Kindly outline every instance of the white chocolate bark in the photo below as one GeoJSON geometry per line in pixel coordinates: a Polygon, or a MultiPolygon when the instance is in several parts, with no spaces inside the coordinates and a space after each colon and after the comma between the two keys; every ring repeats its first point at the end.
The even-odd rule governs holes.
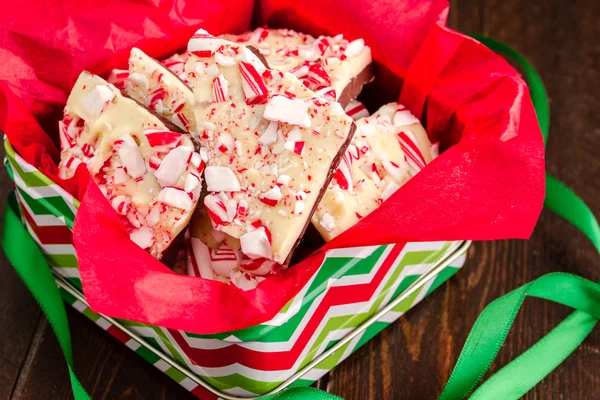
{"type": "Polygon", "coordinates": [[[356,121],[357,128],[351,144],[348,148],[335,174],[312,219],[313,224],[327,242],[355,224],[362,218],[374,210],[384,201],[434,158],[435,146],[432,153],[432,146],[422,125],[405,107],[396,103],[390,103],[383,106],[371,116],[361,118],[356,121]]]}
{"type": "MultiPolygon", "coordinates": [[[[129,73],[124,91],[129,96],[171,121],[187,132],[194,133],[196,128],[193,112],[193,106],[194,98],[191,90],[176,74],[162,64],[148,56],[137,48],[132,48],[129,60],[129,73]]],[[[181,70],[183,61],[180,56],[176,55],[164,61],[177,71],[181,70]]]]}
{"type": "Polygon", "coordinates": [[[59,125],[61,140],[61,162],[59,166],[61,177],[67,178],[73,175],[78,165],[84,163],[93,178],[123,221],[133,241],[160,259],[173,240],[188,223],[198,201],[201,189],[201,175],[204,165],[191,140],[187,135],[171,131],[164,122],[134,101],[124,96],[113,86],[97,76],[84,71],[79,77],[69,96],[63,119],[59,125]]]}
{"type": "Polygon", "coordinates": [[[273,29],[257,28],[256,30],[239,35],[223,35],[227,40],[254,46],[266,59],[270,68],[276,69],[283,72],[290,72],[297,76],[305,86],[316,92],[322,90],[326,93],[328,88],[334,88],[337,100],[350,82],[371,64],[371,52],[369,47],[365,45],[363,39],[357,39],[351,42],[338,35],[334,37],[321,36],[316,38],[306,34],[287,29],[273,29]]]}
{"type": "Polygon", "coordinates": [[[203,201],[216,228],[240,240],[243,253],[254,259],[267,258],[281,264],[285,262],[303,231],[327,183],[337,155],[347,144],[353,129],[353,121],[344,112],[339,104],[317,97],[292,74],[267,69],[253,53],[245,47],[210,35],[200,29],[188,43],[189,57],[185,68],[195,97],[195,115],[199,128],[199,139],[203,148],[200,152],[207,164],[205,176],[209,193],[203,201]]]}

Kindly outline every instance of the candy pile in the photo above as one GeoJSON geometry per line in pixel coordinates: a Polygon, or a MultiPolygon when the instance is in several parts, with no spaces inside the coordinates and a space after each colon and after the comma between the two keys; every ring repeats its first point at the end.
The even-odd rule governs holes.
{"type": "Polygon", "coordinates": [[[373,79],[370,49],[361,38],[349,42],[342,35],[314,37],[289,30],[260,28],[244,34],[216,37],[201,29],[189,41],[187,51],[158,62],[134,47],[131,51],[128,70],[113,70],[107,81],[84,71],[71,91],[61,124],[61,176],[68,179],[80,165],[85,165],[127,228],[133,241],[180,273],[230,283],[244,290],[252,289],[267,276],[287,267],[293,252],[311,221],[325,241],[334,238],[371,212],[436,156],[436,146],[432,146],[418,119],[402,106],[391,102],[371,116],[363,104],[355,100],[364,85],[373,79]]]}

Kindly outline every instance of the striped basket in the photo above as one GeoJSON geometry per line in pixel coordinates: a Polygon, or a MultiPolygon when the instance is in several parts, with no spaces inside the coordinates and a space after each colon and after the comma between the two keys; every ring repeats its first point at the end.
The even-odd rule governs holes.
{"type": "Polygon", "coordinates": [[[200,398],[233,397],[252,397],[290,386],[306,386],[318,379],[434,290],[457,271],[464,263],[465,242],[437,242],[407,243],[329,250],[319,270],[293,299],[270,321],[243,330],[215,335],[201,335],[102,316],[89,309],[82,294],[80,277],[72,241],[71,230],[79,202],[18,155],[6,140],[6,166],[15,184],[24,224],[43,251],[56,276],[65,301],[200,398]]]}

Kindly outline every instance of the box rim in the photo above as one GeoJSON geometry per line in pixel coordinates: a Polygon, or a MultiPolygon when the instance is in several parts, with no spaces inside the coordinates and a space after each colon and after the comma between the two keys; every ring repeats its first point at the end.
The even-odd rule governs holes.
{"type": "MultiPolygon", "coordinates": [[[[231,395],[216,389],[186,367],[179,364],[168,355],[161,351],[149,345],[142,337],[114,318],[99,314],[115,326],[123,331],[139,344],[156,355],[198,385],[220,398],[228,400],[255,400],[278,393],[287,388],[307,373],[341,348],[404,300],[425,284],[436,277],[440,272],[465,253],[472,243],[471,241],[457,241],[457,246],[437,261],[431,269],[421,276],[389,303],[366,320],[337,343],[314,359],[278,386],[267,393],[251,397],[242,397],[231,395]]],[[[83,294],[62,276],[52,269],[56,284],[87,306],[89,306],[83,294]]]]}

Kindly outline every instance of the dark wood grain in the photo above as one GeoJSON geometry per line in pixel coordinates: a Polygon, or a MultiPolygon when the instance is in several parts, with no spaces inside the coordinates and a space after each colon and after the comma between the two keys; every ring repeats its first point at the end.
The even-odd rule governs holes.
{"type": "MultiPolygon", "coordinates": [[[[449,376],[467,336],[480,311],[492,300],[548,272],[565,271],[596,279],[600,270],[598,255],[580,232],[550,212],[544,211],[530,241],[512,240],[476,243],[469,251],[469,259],[463,270],[399,321],[389,327],[317,383],[318,387],[348,399],[433,399],[438,395],[449,376]]],[[[507,43],[523,53],[535,64],[547,86],[552,106],[551,135],[547,151],[547,170],[574,189],[598,216],[600,209],[600,165],[596,156],[600,147],[600,85],[599,2],[579,0],[457,0],[452,2],[449,25],[460,30],[484,33],[507,43]]],[[[50,328],[17,276],[2,257],[0,264],[0,399],[58,399],[71,398],[66,367],[50,328]]],[[[195,398],[75,311],[69,310],[76,366],[83,383],[97,399],[190,399],[195,398]]],[[[552,374],[524,397],[527,399],[599,399],[600,393],[600,329],[596,329],[578,350],[552,374]]],[[[570,313],[567,309],[544,301],[528,300],[492,369],[496,370],[530,346],[570,313]]],[[[4,193],[11,186],[6,175],[2,170],[0,188],[4,193]]]]}

